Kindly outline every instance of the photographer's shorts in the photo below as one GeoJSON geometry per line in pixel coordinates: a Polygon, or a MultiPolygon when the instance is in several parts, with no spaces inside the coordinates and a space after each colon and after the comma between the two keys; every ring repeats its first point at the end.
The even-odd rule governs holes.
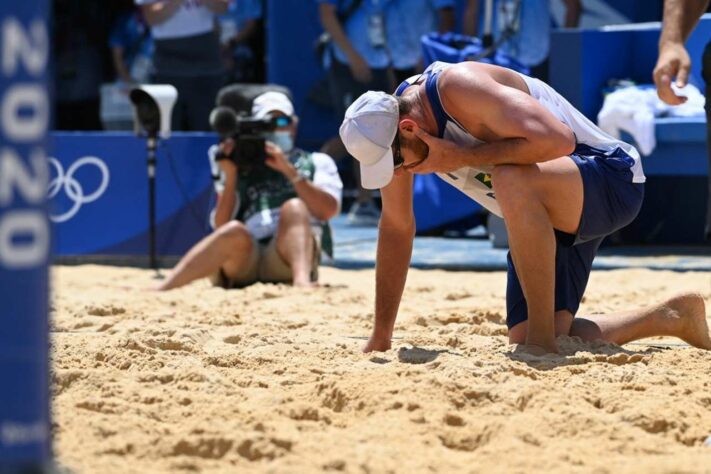
{"type": "MultiPolygon", "coordinates": [[[[291,283],[293,278],[292,270],[288,264],[279,254],[276,243],[276,236],[265,242],[260,242],[255,239],[252,240],[252,250],[241,272],[232,278],[228,277],[221,269],[210,277],[212,284],[227,289],[242,288],[257,282],[270,283],[291,283]]],[[[313,238],[314,252],[314,259],[311,274],[311,281],[315,282],[318,278],[318,268],[321,250],[320,239],[315,236],[313,238]]]]}

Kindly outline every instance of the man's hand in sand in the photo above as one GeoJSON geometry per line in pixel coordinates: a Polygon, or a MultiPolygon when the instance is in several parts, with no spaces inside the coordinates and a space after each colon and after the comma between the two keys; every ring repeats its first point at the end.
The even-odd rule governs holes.
{"type": "Polygon", "coordinates": [[[369,353],[374,351],[379,352],[383,352],[391,349],[391,342],[390,338],[384,338],[373,336],[371,336],[367,343],[363,348],[363,353],[369,353]]]}

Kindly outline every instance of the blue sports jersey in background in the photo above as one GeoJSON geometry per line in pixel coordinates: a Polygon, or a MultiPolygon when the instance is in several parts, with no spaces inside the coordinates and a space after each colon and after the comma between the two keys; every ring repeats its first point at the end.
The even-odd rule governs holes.
{"type": "Polygon", "coordinates": [[[457,0],[392,0],[388,7],[386,25],[388,44],[392,57],[392,64],[397,69],[407,69],[419,67],[422,55],[421,37],[426,34],[437,31],[438,23],[438,17],[437,10],[444,8],[456,8],[457,0]]]}
{"type": "MultiPolygon", "coordinates": [[[[529,67],[539,65],[548,57],[550,48],[550,37],[552,26],[552,17],[550,11],[549,0],[526,0],[520,2],[520,11],[517,19],[518,25],[518,32],[501,46],[500,50],[515,59],[522,64],[529,67]]],[[[504,26],[514,14],[517,0],[501,0],[496,2],[497,8],[496,12],[499,35],[503,32],[504,26]]]]}
{"type": "Polygon", "coordinates": [[[109,36],[109,47],[113,48],[118,47],[122,48],[124,52],[124,59],[130,72],[134,78],[140,82],[147,82],[151,73],[150,64],[154,50],[154,43],[148,27],[141,19],[138,13],[128,13],[123,15],[116,20],[109,36]],[[147,65],[142,67],[140,72],[136,70],[139,68],[138,60],[147,65]]]}
{"type": "MultiPolygon", "coordinates": [[[[372,68],[387,68],[390,64],[390,58],[385,48],[377,48],[372,46],[368,37],[368,23],[370,15],[385,15],[386,9],[393,0],[363,0],[360,8],[351,15],[346,22],[344,29],[352,45],[368,64],[372,68]]],[[[316,0],[317,4],[324,3],[335,5],[339,13],[346,12],[354,0],[316,0]]],[[[348,60],[343,52],[336,45],[332,44],[333,56],[342,63],[347,64],[348,60]]],[[[326,54],[323,65],[328,68],[330,64],[330,55],[326,54]]]]}

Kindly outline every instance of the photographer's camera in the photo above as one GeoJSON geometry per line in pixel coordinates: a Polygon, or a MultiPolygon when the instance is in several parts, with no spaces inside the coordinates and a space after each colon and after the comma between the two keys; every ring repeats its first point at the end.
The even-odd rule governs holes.
{"type": "Polygon", "coordinates": [[[266,158],[265,143],[269,135],[279,128],[287,126],[291,123],[291,118],[283,116],[275,117],[256,118],[250,116],[238,115],[232,108],[224,106],[217,106],[210,115],[210,123],[212,128],[220,137],[220,141],[224,143],[228,139],[233,139],[234,145],[229,153],[221,152],[217,154],[216,160],[229,159],[242,168],[251,168],[263,166],[266,158]]]}

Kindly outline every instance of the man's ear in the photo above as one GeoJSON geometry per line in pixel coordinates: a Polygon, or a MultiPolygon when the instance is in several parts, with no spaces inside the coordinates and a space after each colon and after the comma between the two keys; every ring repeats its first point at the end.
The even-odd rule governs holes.
{"type": "Polygon", "coordinates": [[[399,133],[407,139],[411,139],[415,137],[415,131],[419,128],[417,124],[414,120],[410,119],[402,119],[399,123],[399,133]]]}

